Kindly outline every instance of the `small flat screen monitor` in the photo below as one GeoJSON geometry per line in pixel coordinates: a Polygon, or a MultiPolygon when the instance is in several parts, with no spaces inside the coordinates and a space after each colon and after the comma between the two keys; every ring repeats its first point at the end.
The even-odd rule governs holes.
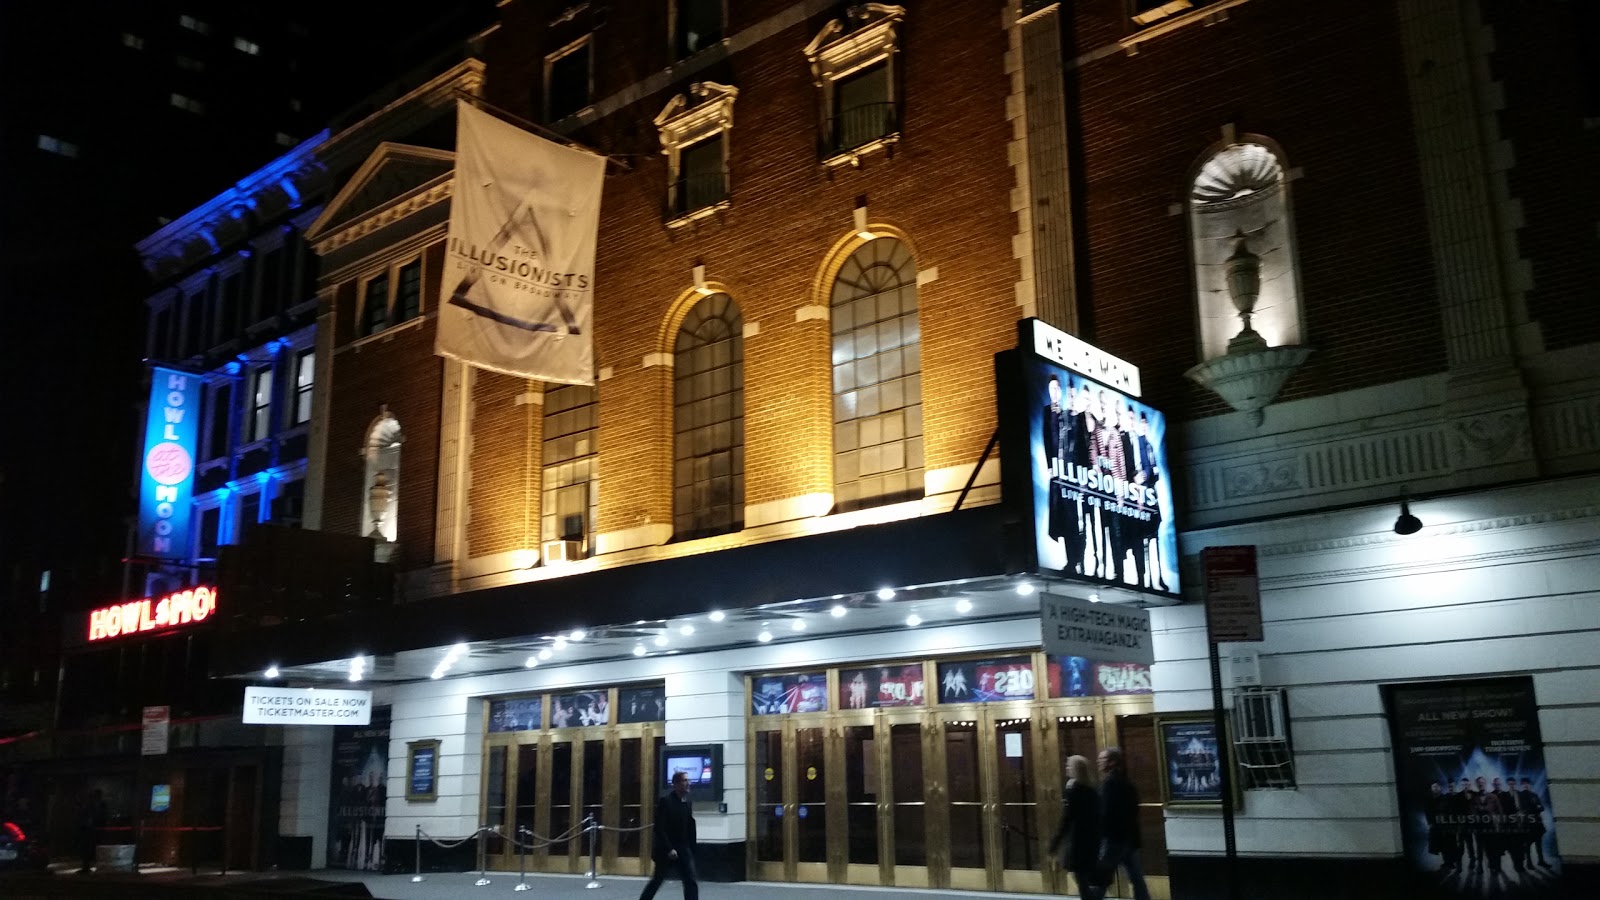
{"type": "Polygon", "coordinates": [[[662,749],[662,789],[669,789],[677,773],[682,772],[688,776],[692,798],[708,801],[720,801],[723,793],[722,772],[722,747],[718,744],[705,745],[684,745],[668,746],[662,749]]]}

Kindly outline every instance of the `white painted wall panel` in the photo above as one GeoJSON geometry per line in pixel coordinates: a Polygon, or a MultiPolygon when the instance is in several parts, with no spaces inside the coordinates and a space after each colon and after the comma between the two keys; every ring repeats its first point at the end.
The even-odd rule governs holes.
{"type": "Polygon", "coordinates": [[[1302,787],[1317,785],[1381,784],[1390,789],[1394,780],[1391,756],[1387,751],[1321,752],[1305,753],[1297,746],[1295,756],[1295,769],[1297,780],[1302,787]]]}
{"type": "Polygon", "coordinates": [[[1310,685],[1294,688],[1288,691],[1288,703],[1293,719],[1349,716],[1358,715],[1382,715],[1384,711],[1381,693],[1376,684],[1335,684],[1331,685],[1310,685]]]}
{"type": "Polygon", "coordinates": [[[1297,720],[1293,723],[1293,741],[1296,749],[1313,750],[1360,750],[1389,747],[1388,725],[1386,719],[1378,717],[1331,719],[1309,721],[1297,720]]]}
{"type": "MultiPolygon", "coordinates": [[[[1590,744],[1546,746],[1545,755],[1548,777],[1554,781],[1600,780],[1600,749],[1594,742],[1590,744]]],[[[1600,816],[1600,811],[1594,811],[1589,814],[1600,816]]]]}
{"type": "Polygon", "coordinates": [[[1345,785],[1335,786],[1302,784],[1299,790],[1288,791],[1279,790],[1246,792],[1244,806],[1253,819],[1379,819],[1398,815],[1398,803],[1389,785],[1345,785]]]}
{"type": "Polygon", "coordinates": [[[1576,822],[1566,821],[1559,825],[1558,840],[1561,853],[1566,860],[1600,861],[1600,821],[1592,818],[1586,821],[1576,822]]]}
{"type": "MultiPolygon", "coordinates": [[[[1300,856],[1309,855],[1340,856],[1391,856],[1400,853],[1400,838],[1397,820],[1384,818],[1331,820],[1307,819],[1265,819],[1248,817],[1237,820],[1236,836],[1243,855],[1279,854],[1300,856]]],[[[1222,827],[1218,815],[1182,814],[1170,811],[1166,822],[1169,853],[1221,853],[1223,849],[1222,827]]]]}
{"type": "Polygon", "coordinates": [[[1535,675],[1535,689],[1541,705],[1556,705],[1589,704],[1600,702],[1600,668],[1580,668],[1554,672],[1542,672],[1535,675]]]}
{"type": "Polygon", "coordinates": [[[1557,709],[1542,709],[1540,715],[1540,728],[1543,738],[1547,743],[1590,742],[1600,741],[1600,706],[1585,707],[1569,707],[1557,709]]]}

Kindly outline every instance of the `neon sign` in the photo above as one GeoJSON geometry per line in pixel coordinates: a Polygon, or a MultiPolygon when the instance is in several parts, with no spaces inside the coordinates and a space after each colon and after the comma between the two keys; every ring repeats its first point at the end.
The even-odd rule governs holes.
{"type": "Polygon", "coordinates": [[[139,512],[139,552],[146,556],[169,559],[186,559],[190,543],[191,498],[199,407],[199,378],[178,371],[157,367],[153,371],[142,472],[139,512]]]}
{"type": "Polygon", "coordinates": [[[88,626],[88,641],[95,641],[147,632],[167,631],[180,626],[203,621],[216,611],[217,591],[216,587],[200,586],[175,592],[159,599],[149,598],[111,605],[90,612],[88,626]]]}

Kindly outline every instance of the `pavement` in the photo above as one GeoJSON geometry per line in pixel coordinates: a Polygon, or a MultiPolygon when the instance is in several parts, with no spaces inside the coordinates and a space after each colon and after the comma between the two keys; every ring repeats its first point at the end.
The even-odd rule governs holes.
{"type": "MultiPolygon", "coordinates": [[[[587,889],[588,878],[582,875],[528,874],[529,891],[515,892],[520,877],[515,872],[488,871],[489,885],[476,886],[480,873],[427,873],[422,883],[412,883],[409,875],[364,876],[361,872],[320,871],[301,874],[322,880],[363,881],[374,898],[385,900],[415,900],[495,898],[512,900],[635,900],[647,879],[643,877],[607,876],[600,878],[601,888],[587,889]]],[[[1036,900],[1042,895],[830,885],[806,885],[762,882],[700,883],[701,900],[929,900],[1017,898],[1036,900]]],[[[671,879],[662,885],[657,900],[677,900],[681,895],[681,885],[671,879]]]]}

